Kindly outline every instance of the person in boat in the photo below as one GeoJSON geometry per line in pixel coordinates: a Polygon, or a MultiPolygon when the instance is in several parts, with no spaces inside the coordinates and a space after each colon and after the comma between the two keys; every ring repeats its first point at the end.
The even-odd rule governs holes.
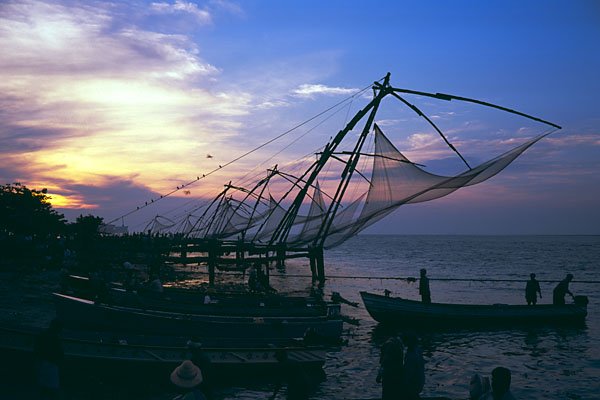
{"type": "Polygon", "coordinates": [[[276,398],[284,383],[287,383],[287,394],[286,398],[289,400],[304,400],[308,399],[313,388],[314,383],[310,376],[300,363],[294,362],[288,358],[288,354],[285,350],[281,349],[276,351],[275,356],[279,365],[280,380],[276,385],[273,394],[268,398],[272,400],[276,398]]]}
{"type": "Polygon", "coordinates": [[[403,341],[406,347],[406,352],[404,358],[404,364],[402,376],[402,387],[403,399],[410,400],[415,400],[420,399],[419,395],[423,389],[425,381],[424,362],[421,350],[418,344],[418,339],[415,333],[406,333],[403,337],[403,341]]]}
{"type": "Polygon", "coordinates": [[[190,360],[184,360],[179,366],[174,369],[170,376],[171,381],[181,393],[172,400],[207,400],[206,396],[201,390],[200,385],[203,381],[202,371],[190,360]]]}
{"type": "Polygon", "coordinates": [[[478,400],[516,400],[510,390],[511,378],[511,373],[509,369],[502,367],[497,367],[492,371],[492,375],[491,390],[484,394],[478,400]]]}
{"type": "Polygon", "coordinates": [[[573,274],[567,274],[567,276],[554,288],[553,293],[553,305],[565,305],[565,300],[564,298],[566,294],[569,294],[574,300],[574,296],[569,289],[569,284],[573,278],[573,274]]]}
{"type": "Polygon", "coordinates": [[[420,270],[419,293],[421,295],[422,301],[422,302],[426,304],[430,304],[431,302],[431,296],[429,284],[429,279],[426,275],[427,271],[424,268],[420,270]]]}
{"type": "Polygon", "coordinates": [[[40,393],[40,399],[60,399],[60,367],[64,357],[64,353],[61,342],[60,335],[62,331],[62,324],[59,319],[55,319],[50,322],[50,326],[36,337],[34,345],[34,355],[36,367],[37,379],[37,383],[40,393]]]}
{"type": "Polygon", "coordinates": [[[380,355],[380,364],[378,374],[375,381],[382,384],[382,400],[390,400],[402,398],[402,386],[404,355],[404,348],[401,340],[396,337],[391,337],[382,345],[380,355]]]}
{"type": "Polygon", "coordinates": [[[542,298],[541,289],[539,283],[536,279],[536,274],[531,272],[530,276],[530,280],[526,283],[525,294],[526,300],[528,305],[537,305],[537,294],[539,293],[540,300],[542,298]]]}

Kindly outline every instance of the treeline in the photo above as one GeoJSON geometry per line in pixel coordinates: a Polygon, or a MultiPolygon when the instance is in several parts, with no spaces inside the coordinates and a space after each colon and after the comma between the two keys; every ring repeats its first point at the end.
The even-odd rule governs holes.
{"type": "Polygon", "coordinates": [[[75,222],[68,223],[63,215],[53,209],[46,189],[39,190],[31,189],[19,183],[0,185],[0,263],[0,267],[29,269],[40,268],[66,268],[76,271],[89,272],[102,270],[121,265],[126,261],[143,264],[150,268],[159,267],[175,239],[174,237],[139,234],[112,236],[102,234],[100,229],[104,219],[91,215],[80,215],[75,222]]]}

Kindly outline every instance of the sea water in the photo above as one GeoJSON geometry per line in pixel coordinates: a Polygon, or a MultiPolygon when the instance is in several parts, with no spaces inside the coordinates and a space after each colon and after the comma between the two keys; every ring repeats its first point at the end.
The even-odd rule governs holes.
{"type": "MultiPolygon", "coordinates": [[[[431,329],[418,331],[425,361],[426,379],[423,395],[442,395],[458,399],[468,398],[469,381],[474,372],[488,377],[496,366],[508,367],[512,373],[512,392],[521,399],[600,399],[600,236],[413,236],[359,235],[340,246],[325,252],[327,281],[325,287],[326,295],[336,290],[346,299],[360,303],[358,309],[343,305],[342,312],[361,321],[358,327],[347,325],[345,334],[349,344],[338,351],[328,353],[325,369],[327,378],[312,396],[316,399],[351,399],[378,398],[382,387],[375,382],[381,345],[389,336],[402,332],[389,330],[377,324],[367,313],[360,299],[359,292],[365,290],[382,294],[386,288],[395,296],[419,300],[417,281],[372,278],[418,277],[420,268],[426,268],[429,276],[433,302],[477,304],[525,304],[524,287],[530,273],[535,273],[541,285],[542,297],[540,304],[552,302],[552,290],[556,283],[571,272],[575,277],[569,288],[576,295],[587,295],[590,301],[585,327],[519,327],[500,329],[431,329]],[[471,281],[444,281],[439,278],[473,279],[471,281]],[[503,279],[523,282],[493,282],[503,279]]],[[[224,398],[268,398],[272,385],[225,389],[219,394],[224,398]]],[[[310,270],[306,261],[290,261],[282,275],[305,274],[310,270]]],[[[311,284],[308,280],[273,277],[273,284],[289,288],[311,284]]],[[[277,398],[285,398],[283,393],[277,398]]]]}
{"type": "MultiPolygon", "coordinates": [[[[535,273],[541,284],[542,296],[540,303],[551,303],[553,286],[568,273],[575,275],[570,287],[573,294],[589,296],[588,316],[584,327],[519,327],[499,329],[439,329],[417,330],[425,361],[426,382],[423,395],[467,399],[470,378],[475,372],[488,377],[496,366],[504,366],[512,371],[512,389],[517,399],[600,399],[600,236],[406,236],[360,235],[325,253],[325,271],[328,277],[324,289],[326,297],[336,290],[346,299],[360,303],[358,308],[342,305],[342,313],[360,320],[360,326],[345,325],[344,337],[349,343],[338,350],[328,352],[324,368],[328,378],[317,387],[311,399],[364,399],[381,397],[381,385],[376,382],[381,344],[392,335],[401,334],[402,329],[412,330],[411,325],[392,331],[377,324],[364,309],[359,293],[364,290],[382,294],[386,288],[395,296],[418,300],[418,282],[392,278],[418,277],[420,268],[427,268],[433,302],[476,304],[525,304],[524,287],[530,273],[535,273]],[[493,280],[519,280],[519,282],[498,282],[493,280]],[[466,281],[450,281],[441,279],[470,279],[466,281]]],[[[92,386],[65,388],[65,399],[124,399],[165,400],[173,398],[173,389],[157,383],[156,387],[149,381],[142,385],[125,386],[107,382],[92,386]]],[[[311,288],[310,270],[307,259],[293,259],[286,262],[285,268],[272,270],[271,284],[282,292],[303,293],[311,288]]],[[[267,399],[273,392],[275,383],[251,382],[242,386],[225,386],[216,389],[214,399],[267,399]]],[[[4,390],[17,392],[8,399],[20,399],[23,390],[6,383],[4,390]]],[[[285,399],[285,385],[276,398],[285,399]]]]}

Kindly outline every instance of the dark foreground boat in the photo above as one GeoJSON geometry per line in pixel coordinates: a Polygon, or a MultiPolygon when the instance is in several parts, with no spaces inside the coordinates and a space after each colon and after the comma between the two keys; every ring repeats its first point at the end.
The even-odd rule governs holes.
{"type": "Polygon", "coordinates": [[[372,318],[381,323],[399,325],[408,325],[453,326],[457,327],[479,325],[488,325],[492,326],[503,325],[530,324],[583,324],[587,314],[587,305],[588,301],[586,296],[576,296],[575,303],[558,306],[552,305],[538,305],[534,306],[497,304],[487,305],[447,304],[439,303],[425,304],[421,302],[394,297],[390,297],[366,292],[360,292],[362,298],[366,308],[372,318]]]}
{"type": "MultiPolygon", "coordinates": [[[[123,371],[129,368],[163,373],[166,377],[171,370],[191,355],[189,349],[183,343],[178,346],[174,344],[170,346],[145,344],[130,344],[128,336],[122,335],[107,339],[107,335],[77,334],[70,335],[66,330],[61,339],[65,357],[65,368],[75,371],[87,368],[107,372],[113,370],[123,371]]],[[[283,350],[287,353],[288,359],[308,369],[321,369],[325,361],[326,353],[323,348],[299,347],[266,347],[224,347],[202,347],[203,354],[210,360],[211,373],[232,380],[238,375],[273,374],[278,368],[276,353],[283,350]]],[[[33,351],[35,338],[39,330],[27,328],[0,327],[0,352],[4,364],[11,361],[28,362],[33,365],[33,351]]]]}
{"type": "MultiPolygon", "coordinates": [[[[228,316],[298,317],[325,316],[334,317],[340,314],[340,304],[329,302],[310,296],[289,296],[272,293],[261,293],[212,291],[166,287],[163,293],[157,293],[140,287],[134,291],[126,291],[122,286],[115,283],[106,285],[101,296],[103,301],[112,305],[191,314],[219,315],[228,316]]],[[[64,278],[63,294],[72,296],[92,300],[98,297],[97,289],[89,278],[75,275],[71,275],[64,278]]]]}
{"type": "Polygon", "coordinates": [[[149,334],[184,335],[213,338],[302,338],[309,329],[314,335],[329,339],[339,339],[342,333],[343,320],[336,318],[332,319],[324,316],[312,317],[244,317],[209,315],[189,314],[140,309],[108,305],[70,296],[55,293],[54,297],[57,314],[67,327],[77,329],[100,330],[122,332],[138,332],[149,334]]]}

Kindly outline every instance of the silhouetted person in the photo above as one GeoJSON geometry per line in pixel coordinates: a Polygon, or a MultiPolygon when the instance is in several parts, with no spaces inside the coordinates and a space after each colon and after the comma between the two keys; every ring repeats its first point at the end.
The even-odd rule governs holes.
{"type": "Polygon", "coordinates": [[[526,300],[528,305],[537,305],[537,294],[539,293],[540,300],[542,297],[541,291],[539,283],[535,278],[537,276],[533,273],[530,273],[530,280],[526,283],[525,294],[526,300]]]}
{"type": "Polygon", "coordinates": [[[37,384],[40,391],[40,399],[60,399],[60,367],[64,358],[64,354],[60,338],[62,330],[62,324],[59,320],[54,319],[48,328],[36,337],[34,347],[34,355],[36,364],[37,380],[37,384]]]}
{"type": "Polygon", "coordinates": [[[421,351],[418,345],[418,341],[417,336],[413,333],[408,333],[403,336],[403,341],[406,346],[406,352],[404,358],[404,367],[402,377],[402,391],[403,395],[402,399],[411,400],[415,400],[420,398],[419,395],[423,389],[425,381],[424,362],[421,351]]]}
{"type": "Polygon", "coordinates": [[[426,268],[425,270],[424,268],[420,270],[419,292],[422,298],[422,302],[426,304],[430,304],[431,302],[431,295],[429,285],[429,279],[426,275],[426,268]]]}
{"type": "Polygon", "coordinates": [[[172,400],[206,400],[207,398],[200,388],[203,378],[201,371],[191,360],[185,360],[177,367],[173,371],[170,376],[171,381],[181,393],[172,400]]]}
{"type": "Polygon", "coordinates": [[[479,400],[515,400],[515,398],[510,391],[511,377],[511,372],[507,368],[501,367],[496,367],[492,372],[492,382],[491,384],[492,390],[482,396],[479,400]]]}
{"type": "Polygon", "coordinates": [[[187,341],[187,346],[190,353],[190,359],[202,372],[202,381],[199,385],[199,389],[203,392],[207,399],[212,399],[213,385],[212,362],[210,358],[205,352],[201,343],[198,338],[195,337],[187,341]]]}
{"type": "Polygon", "coordinates": [[[569,284],[573,278],[573,274],[567,274],[567,276],[554,288],[553,293],[553,305],[565,305],[565,300],[564,298],[567,293],[574,298],[573,294],[569,291],[569,284]]]}
{"type": "Polygon", "coordinates": [[[256,292],[258,289],[258,278],[257,273],[256,266],[253,266],[250,271],[249,274],[248,282],[248,286],[251,292],[256,292]]]}
{"type": "Polygon", "coordinates": [[[376,381],[378,383],[382,383],[382,400],[392,400],[400,398],[402,391],[402,382],[404,355],[404,349],[401,341],[396,337],[390,337],[382,346],[380,354],[380,365],[376,381]]]}
{"type": "Polygon", "coordinates": [[[278,373],[281,374],[279,382],[277,384],[273,393],[268,399],[275,399],[284,382],[287,383],[287,400],[304,400],[308,399],[313,386],[312,380],[310,376],[300,363],[289,360],[287,352],[284,350],[278,350],[275,355],[279,365],[278,373]]]}
{"type": "Polygon", "coordinates": [[[469,389],[469,400],[479,400],[486,393],[491,390],[490,384],[489,382],[489,378],[485,377],[483,378],[478,374],[474,374],[470,380],[469,389]]]}

